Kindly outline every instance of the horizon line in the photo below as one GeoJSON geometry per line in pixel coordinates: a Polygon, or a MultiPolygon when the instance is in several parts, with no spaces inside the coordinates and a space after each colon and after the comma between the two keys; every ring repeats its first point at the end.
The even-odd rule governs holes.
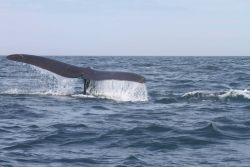
{"type": "MultiPolygon", "coordinates": [[[[49,57],[53,56],[58,57],[62,56],[63,57],[71,57],[69,56],[76,57],[249,57],[250,55],[86,55],[74,54],[70,55],[70,54],[65,55],[53,54],[55,55],[51,54],[30,54],[28,55],[33,55],[49,57]]],[[[12,54],[0,54],[0,56],[7,56],[12,54]]]]}

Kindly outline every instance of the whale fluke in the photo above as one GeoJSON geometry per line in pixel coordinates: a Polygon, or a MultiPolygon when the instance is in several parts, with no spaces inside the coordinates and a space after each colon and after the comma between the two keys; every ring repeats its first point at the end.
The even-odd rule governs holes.
{"type": "Polygon", "coordinates": [[[30,55],[24,54],[13,54],[8,56],[7,55],[7,59],[11,60],[25,63],[40,67],[47,70],[55,73],[64,77],[73,78],[77,78],[82,77],[83,79],[99,81],[100,80],[118,80],[131,81],[135,82],[144,83],[146,79],[142,76],[134,73],[126,72],[101,71],[95,70],[88,67],[87,68],[79,67],[61,62],[56,60],[51,59],[39,56],[30,55]]]}

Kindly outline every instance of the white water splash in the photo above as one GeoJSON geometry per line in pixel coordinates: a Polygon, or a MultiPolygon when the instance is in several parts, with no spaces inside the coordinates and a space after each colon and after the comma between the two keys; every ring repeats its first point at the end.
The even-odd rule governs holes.
{"type": "Polygon", "coordinates": [[[229,91],[222,93],[224,94],[219,95],[219,98],[224,99],[228,97],[234,97],[232,98],[236,97],[234,98],[241,97],[246,99],[250,99],[250,91],[246,90],[229,90],[229,91]]]}
{"type": "Polygon", "coordinates": [[[68,96],[84,98],[105,98],[114,100],[119,101],[147,101],[148,99],[146,85],[141,83],[125,81],[110,80],[98,81],[91,81],[89,87],[87,91],[88,95],[83,95],[83,85],[84,87],[83,79],[79,78],[66,78],[53,73],[43,69],[34,66],[26,65],[25,63],[25,67],[29,68],[29,75],[25,75],[25,76],[17,79],[19,80],[14,82],[16,83],[7,87],[10,89],[6,89],[0,92],[2,94],[12,94],[16,95],[20,94],[37,95],[45,95],[68,96]]]}
{"type": "Polygon", "coordinates": [[[91,81],[88,90],[87,88],[87,93],[88,93],[95,96],[108,98],[110,99],[114,99],[118,101],[146,101],[148,100],[147,89],[145,84],[134,82],[129,81],[111,80],[106,80],[102,81],[91,81]]]}
{"type": "Polygon", "coordinates": [[[42,89],[38,91],[39,94],[39,92],[44,95],[70,95],[78,93],[79,93],[80,90],[82,93],[83,86],[82,79],[72,78],[66,78],[58,75],[49,71],[33,66],[31,66],[32,68],[33,69],[38,72],[41,76],[39,77],[43,83],[42,84],[42,89]]]}
{"type": "Polygon", "coordinates": [[[231,99],[233,98],[234,99],[240,98],[245,99],[250,99],[250,91],[246,90],[237,90],[231,89],[227,91],[194,91],[186,93],[181,97],[192,99],[204,99],[215,98],[220,100],[231,99]]]}
{"type": "Polygon", "coordinates": [[[1,94],[7,94],[12,95],[10,94],[17,95],[25,94],[28,95],[49,95],[64,96],[71,95],[75,93],[76,93],[76,91],[74,85],[76,81],[72,81],[63,79],[57,80],[56,79],[56,83],[54,79],[52,79],[54,80],[45,84],[40,84],[34,85],[29,88],[25,88],[21,87],[21,85],[14,87],[16,88],[11,88],[1,91],[1,94]]]}

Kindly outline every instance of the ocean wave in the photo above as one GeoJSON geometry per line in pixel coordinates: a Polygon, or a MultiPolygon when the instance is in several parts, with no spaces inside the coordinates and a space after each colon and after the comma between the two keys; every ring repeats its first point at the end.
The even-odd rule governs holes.
{"type": "Polygon", "coordinates": [[[177,103],[178,102],[176,98],[163,98],[155,100],[155,103],[166,104],[177,103]]]}
{"type": "Polygon", "coordinates": [[[0,133],[4,134],[5,133],[12,133],[10,131],[3,129],[0,128],[0,133]]]}
{"type": "Polygon", "coordinates": [[[232,90],[224,91],[205,91],[207,90],[195,91],[189,92],[184,94],[182,97],[189,100],[221,100],[226,101],[230,100],[241,101],[249,101],[250,99],[250,91],[246,90],[238,90],[230,89],[232,90]]]}
{"type": "Polygon", "coordinates": [[[153,164],[149,164],[145,159],[144,161],[144,157],[137,154],[130,154],[132,155],[128,155],[122,159],[120,161],[115,167],[125,167],[129,166],[133,167],[146,166],[154,166],[153,164]]]}
{"type": "Polygon", "coordinates": [[[52,125],[49,127],[58,129],[62,130],[68,128],[66,129],[71,129],[75,130],[79,128],[79,129],[86,128],[87,128],[87,125],[80,123],[82,124],[71,123],[65,124],[67,123],[59,123],[52,125]]]}

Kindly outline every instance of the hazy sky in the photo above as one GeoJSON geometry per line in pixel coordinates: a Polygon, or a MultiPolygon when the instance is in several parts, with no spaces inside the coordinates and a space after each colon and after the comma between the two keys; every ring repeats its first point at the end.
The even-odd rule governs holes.
{"type": "Polygon", "coordinates": [[[0,54],[25,53],[43,55],[161,55],[159,56],[192,55],[196,56],[203,55],[211,56],[220,55],[235,55],[250,56],[250,0],[0,0],[0,54]]]}

